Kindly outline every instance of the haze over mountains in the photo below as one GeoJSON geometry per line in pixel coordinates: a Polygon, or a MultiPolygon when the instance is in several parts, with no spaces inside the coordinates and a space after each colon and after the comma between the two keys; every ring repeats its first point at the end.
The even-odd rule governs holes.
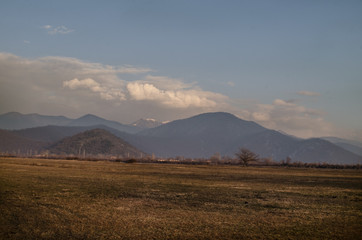
{"type": "MultiPolygon", "coordinates": [[[[103,135],[111,134],[132,145],[131,147],[136,148],[143,152],[150,154],[154,153],[157,157],[170,157],[181,156],[193,158],[207,158],[216,153],[233,157],[240,147],[245,147],[256,153],[261,157],[268,158],[278,161],[290,157],[292,161],[328,163],[337,164],[362,164],[362,156],[358,154],[359,147],[350,143],[347,147],[343,148],[343,144],[336,145],[329,141],[317,138],[311,139],[301,139],[265,128],[254,122],[242,120],[229,113],[218,112],[201,114],[190,118],[173,121],[165,124],[161,124],[155,121],[143,120],[127,125],[105,119],[89,114],[77,119],[70,119],[62,116],[56,117],[34,114],[24,115],[17,113],[11,113],[0,115],[0,129],[10,129],[29,128],[27,129],[7,131],[3,130],[0,133],[0,151],[18,150],[10,144],[4,144],[4,139],[17,139],[25,146],[39,146],[44,149],[57,145],[63,139],[91,129],[103,129],[108,132],[103,135]],[[158,127],[152,127],[152,123],[158,127]],[[47,125],[59,125],[57,126],[45,126],[47,125]]],[[[61,151],[68,154],[67,150],[61,151]]],[[[18,149],[20,144],[16,144],[18,149]]],[[[69,149],[71,144],[67,144],[69,149]]]]}
{"type": "Polygon", "coordinates": [[[0,128],[9,130],[22,129],[43,126],[52,125],[56,125],[65,126],[69,124],[72,120],[72,119],[62,116],[48,116],[37,114],[23,114],[16,112],[11,112],[4,114],[0,115],[0,128]]]}
{"type": "Polygon", "coordinates": [[[349,140],[333,137],[323,137],[321,138],[330,142],[347,150],[362,156],[362,143],[355,141],[349,140]]]}
{"type": "Polygon", "coordinates": [[[103,125],[108,126],[121,131],[132,133],[138,132],[144,128],[139,126],[130,124],[131,125],[124,124],[114,121],[107,120],[91,114],[87,114],[81,117],[76,119],[72,119],[62,116],[48,116],[36,114],[23,114],[15,112],[11,112],[1,115],[0,116],[0,129],[4,129],[11,130],[21,129],[51,125],[62,126],[86,126],[103,125]]]}

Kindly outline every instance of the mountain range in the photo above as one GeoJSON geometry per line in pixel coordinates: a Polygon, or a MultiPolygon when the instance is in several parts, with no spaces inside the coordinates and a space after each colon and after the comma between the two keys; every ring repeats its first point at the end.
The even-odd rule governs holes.
{"type": "Polygon", "coordinates": [[[114,121],[107,120],[91,114],[87,114],[81,117],[76,119],[72,119],[62,116],[48,116],[37,114],[23,114],[15,112],[11,112],[4,114],[0,115],[0,129],[12,130],[16,130],[28,128],[38,127],[51,125],[60,126],[89,126],[102,125],[110,127],[120,131],[131,133],[135,133],[149,127],[154,127],[160,125],[157,121],[145,120],[142,119],[131,124],[122,124],[118,122],[114,121]]]}
{"type": "Polygon", "coordinates": [[[37,114],[23,114],[16,112],[11,112],[0,115],[0,127],[1,129],[12,130],[29,128],[36,127],[51,125],[56,125],[65,126],[69,124],[72,120],[72,119],[62,116],[48,116],[37,114]]]}
{"type": "MultiPolygon", "coordinates": [[[[0,130],[0,144],[7,137],[18,139],[25,146],[54,146],[58,142],[67,137],[71,137],[82,132],[93,129],[102,129],[133,146],[143,152],[161,157],[170,157],[181,156],[193,158],[207,158],[216,153],[233,157],[240,147],[248,148],[263,158],[271,158],[278,161],[291,157],[292,161],[340,164],[362,164],[362,156],[358,154],[359,147],[350,142],[341,144],[341,140],[336,144],[331,140],[318,138],[306,139],[301,139],[276,131],[265,128],[255,122],[242,120],[231,114],[222,112],[206,113],[189,118],[177,120],[154,127],[150,125],[134,124],[127,125],[97,117],[93,115],[86,115],[77,119],[71,119],[60,116],[58,117],[44,116],[36,114],[26,115],[11,113],[0,115],[0,129],[15,129],[16,127],[43,124],[42,126],[18,130],[0,130]],[[44,126],[48,120],[51,125],[62,125],[60,126],[44,126]],[[16,120],[11,123],[9,119],[15,116],[16,120]],[[24,143],[29,140],[29,144],[24,143]]],[[[8,151],[12,144],[6,144],[8,151]]],[[[0,151],[4,151],[4,147],[0,146],[0,151]]]]}

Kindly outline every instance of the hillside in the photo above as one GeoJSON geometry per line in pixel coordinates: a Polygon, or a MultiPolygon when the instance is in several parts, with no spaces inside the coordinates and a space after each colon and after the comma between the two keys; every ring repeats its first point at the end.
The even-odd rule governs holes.
{"type": "Polygon", "coordinates": [[[268,130],[266,131],[255,135],[240,144],[244,147],[249,149],[257,153],[262,157],[266,157],[278,160],[285,159],[289,157],[295,162],[318,163],[341,164],[355,164],[362,163],[362,157],[355,154],[344,149],[325,140],[316,138],[308,139],[300,139],[288,136],[272,130],[268,130]]]}
{"type": "Polygon", "coordinates": [[[24,137],[18,135],[10,131],[6,130],[1,130],[0,128],[0,152],[2,153],[17,154],[34,154],[39,153],[45,146],[46,148],[47,143],[42,141],[38,141],[24,137]]]}
{"type": "Polygon", "coordinates": [[[115,136],[107,131],[103,129],[92,129],[94,130],[89,130],[64,139],[48,147],[48,149],[52,154],[67,155],[112,155],[120,157],[140,157],[144,154],[140,151],[126,142],[115,136]]]}
{"type": "Polygon", "coordinates": [[[104,125],[94,125],[92,126],[51,126],[37,127],[19,130],[15,130],[11,131],[13,133],[19,136],[38,141],[54,143],[66,137],[69,137],[74,135],[85,131],[100,128],[98,129],[103,129],[122,139],[127,139],[132,138],[133,135],[109,127],[104,125]]]}
{"type": "Polygon", "coordinates": [[[340,138],[334,137],[323,137],[322,139],[326,140],[349,151],[361,156],[362,156],[362,143],[355,141],[348,140],[340,138]]]}
{"type": "Polygon", "coordinates": [[[44,126],[42,127],[37,127],[18,130],[13,130],[12,132],[17,135],[20,136],[30,139],[38,141],[48,142],[50,143],[58,141],[66,137],[74,135],[87,130],[93,129],[95,127],[78,127],[56,126],[44,126]]]}
{"type": "Polygon", "coordinates": [[[339,164],[362,164],[362,156],[357,155],[342,148],[325,140],[317,138],[311,138],[313,139],[308,139],[300,142],[297,147],[289,156],[296,161],[311,163],[316,162],[322,163],[339,164]]]}

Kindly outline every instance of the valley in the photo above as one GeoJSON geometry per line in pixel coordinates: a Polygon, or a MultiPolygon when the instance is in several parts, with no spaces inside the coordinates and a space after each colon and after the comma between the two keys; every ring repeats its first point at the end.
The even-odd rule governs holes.
{"type": "Polygon", "coordinates": [[[8,158],[0,158],[0,212],[0,239],[359,239],[361,235],[362,201],[362,176],[360,170],[313,169],[304,169],[273,167],[256,167],[193,165],[122,163],[98,161],[84,161],[8,158]]]}

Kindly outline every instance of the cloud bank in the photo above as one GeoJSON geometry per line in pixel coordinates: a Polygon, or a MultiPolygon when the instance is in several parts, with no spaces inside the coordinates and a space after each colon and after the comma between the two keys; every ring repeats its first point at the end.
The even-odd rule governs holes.
{"type": "MultiPolygon", "coordinates": [[[[157,75],[155,70],[145,67],[137,67],[128,65],[118,66],[105,65],[100,63],[88,62],[73,58],[52,56],[30,59],[7,53],[0,53],[0,113],[15,111],[26,113],[37,113],[53,115],[63,115],[71,117],[78,117],[88,113],[92,113],[113,120],[129,123],[141,118],[153,118],[163,121],[183,118],[204,112],[219,111],[225,111],[233,113],[246,120],[252,120],[268,128],[279,130],[301,137],[314,137],[332,135],[347,137],[346,133],[325,120],[326,113],[317,109],[304,107],[300,102],[284,100],[276,97],[271,103],[262,103],[255,101],[242,100],[244,104],[219,93],[204,90],[195,83],[190,83],[183,80],[157,75]]],[[[308,96],[319,96],[317,92],[299,91],[297,95],[308,96]]]]}
{"type": "Polygon", "coordinates": [[[141,100],[152,101],[157,102],[167,107],[174,108],[188,108],[192,107],[201,108],[212,108],[218,106],[218,101],[222,101],[228,98],[220,94],[205,91],[198,89],[186,89],[181,87],[176,89],[161,89],[155,86],[154,84],[146,82],[132,82],[127,84],[127,89],[129,94],[133,100],[141,100]]]}
{"type": "Polygon", "coordinates": [[[115,120],[123,121],[133,121],[143,113],[145,117],[151,117],[158,118],[163,115],[166,120],[170,119],[166,115],[174,114],[178,117],[191,115],[206,111],[216,111],[226,104],[229,98],[221,94],[203,90],[194,83],[187,83],[181,80],[167,77],[154,75],[154,70],[144,67],[136,67],[128,65],[120,66],[113,66],[83,61],[73,58],[51,56],[33,59],[29,59],[6,53],[0,53],[0,70],[1,84],[6,87],[1,90],[4,100],[0,110],[4,112],[9,111],[32,112],[41,112],[51,114],[63,114],[67,116],[66,112],[83,114],[88,113],[95,113],[105,117],[111,114],[115,120]],[[123,117],[117,119],[117,115],[123,117]]]}
{"type": "Polygon", "coordinates": [[[271,129],[280,130],[289,134],[304,138],[337,135],[335,126],[324,120],[325,112],[318,110],[304,107],[293,102],[280,99],[276,99],[270,104],[263,104],[257,103],[253,104],[251,108],[243,111],[240,116],[249,120],[255,121],[266,127],[271,129]]]}
{"type": "Polygon", "coordinates": [[[108,88],[102,85],[91,78],[87,78],[82,80],[79,80],[76,78],[73,79],[68,81],[63,81],[63,86],[73,90],[78,89],[87,89],[95,93],[99,93],[100,98],[106,100],[125,100],[125,96],[120,89],[114,88],[108,88]]]}

